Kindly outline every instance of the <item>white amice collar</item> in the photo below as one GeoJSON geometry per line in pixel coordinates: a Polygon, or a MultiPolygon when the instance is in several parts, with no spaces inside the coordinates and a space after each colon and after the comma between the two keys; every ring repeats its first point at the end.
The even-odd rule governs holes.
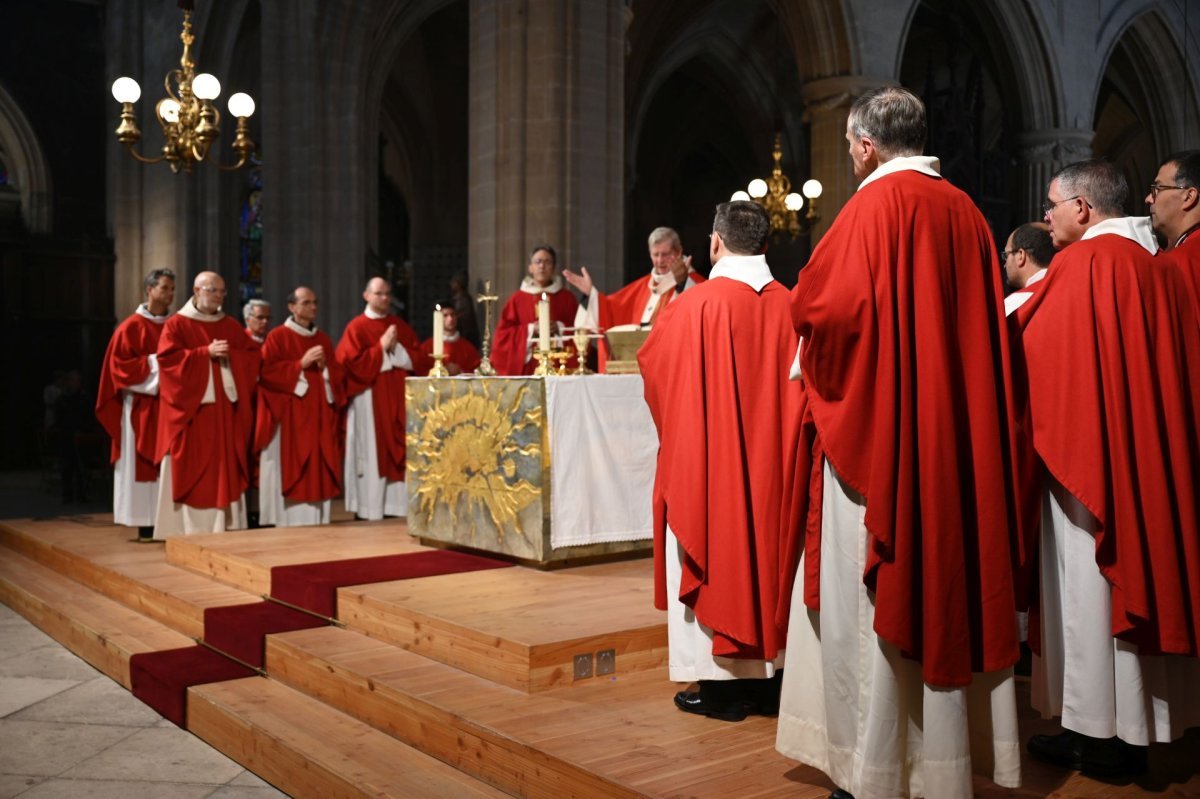
{"type": "Polygon", "coordinates": [[[902,171],[915,171],[940,179],[940,162],[937,157],[918,155],[914,156],[899,156],[891,159],[881,164],[860,183],[859,189],[880,178],[902,171]]]}
{"type": "Polygon", "coordinates": [[[722,277],[731,279],[744,283],[760,293],[766,285],[775,280],[763,254],[753,255],[739,255],[727,254],[714,265],[709,275],[710,279],[722,277]]]}
{"type": "Polygon", "coordinates": [[[1042,280],[1045,278],[1048,272],[1048,268],[1041,268],[1031,276],[1028,279],[1025,284],[1024,288],[1028,288],[1029,286],[1042,280]]]}
{"type": "Polygon", "coordinates": [[[1110,234],[1117,235],[1135,242],[1144,248],[1152,255],[1157,254],[1158,246],[1148,215],[1143,217],[1116,217],[1103,220],[1086,230],[1080,240],[1090,239],[1101,235],[1110,234]]]}
{"type": "Polygon", "coordinates": [[[314,336],[318,329],[315,323],[311,329],[306,328],[289,315],[284,323],[285,327],[302,336],[307,337],[314,336]]]}
{"type": "Polygon", "coordinates": [[[375,320],[381,320],[387,318],[388,314],[386,313],[382,314],[375,312],[368,306],[364,309],[364,314],[367,318],[375,320]]]}
{"type": "Polygon", "coordinates": [[[166,314],[159,316],[152,314],[149,310],[146,303],[142,303],[136,310],[135,313],[147,319],[160,325],[164,323],[170,314],[169,308],[166,314]]]}
{"type": "Polygon", "coordinates": [[[224,318],[225,314],[219,309],[215,314],[208,314],[201,311],[194,305],[194,297],[187,301],[178,313],[182,316],[197,321],[209,323],[218,321],[224,318]]]}
{"type": "Polygon", "coordinates": [[[552,294],[556,293],[563,288],[562,280],[560,275],[556,274],[549,286],[543,287],[536,283],[531,276],[526,276],[523,280],[520,287],[520,291],[531,294],[540,295],[541,293],[552,294]]]}

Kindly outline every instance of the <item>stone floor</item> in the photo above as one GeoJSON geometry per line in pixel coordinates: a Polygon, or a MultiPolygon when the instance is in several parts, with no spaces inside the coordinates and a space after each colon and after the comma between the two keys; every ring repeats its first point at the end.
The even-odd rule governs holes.
{"type": "MultiPolygon", "coordinates": [[[[59,799],[85,797],[92,799],[262,799],[287,796],[197,738],[172,724],[116,683],[87,664],[4,605],[0,603],[0,799],[59,799]]],[[[55,495],[41,486],[36,474],[0,474],[0,519],[81,512],[80,506],[60,506],[55,495]]]]}

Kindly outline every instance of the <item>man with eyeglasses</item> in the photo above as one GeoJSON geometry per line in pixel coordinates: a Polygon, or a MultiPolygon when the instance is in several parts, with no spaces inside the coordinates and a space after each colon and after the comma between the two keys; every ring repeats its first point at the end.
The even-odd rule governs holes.
{"type": "Polygon", "coordinates": [[[1048,225],[1039,221],[1022,225],[1013,231],[1000,255],[1007,282],[1014,290],[1005,299],[1004,308],[1007,317],[1026,302],[1043,284],[1049,264],[1055,253],[1048,225]]]}
{"type": "Polygon", "coordinates": [[[1027,747],[1036,757],[1100,776],[1126,776],[1144,771],[1148,743],[1172,741],[1200,722],[1200,502],[1200,321],[1177,272],[1161,266],[1149,218],[1123,215],[1130,191],[1120,171],[1103,160],[1071,163],[1052,178],[1047,191],[1046,217],[1059,252],[1044,287],[1019,313],[1027,372],[1034,449],[1046,468],[1040,548],[1039,626],[1031,625],[1030,643],[1035,649],[1031,700],[1044,717],[1060,715],[1064,733],[1032,736],[1027,747]]]}
{"type": "Polygon", "coordinates": [[[257,380],[261,356],[259,347],[246,336],[241,325],[221,310],[227,291],[219,274],[205,271],[195,277],[192,298],[165,323],[156,354],[160,370],[160,402],[157,451],[161,472],[154,536],[157,540],[183,534],[218,532],[247,527],[245,493],[250,482],[249,445],[254,416],[250,398],[257,380]]]}
{"type": "Polygon", "coordinates": [[[1200,305],[1200,150],[1191,150],[1170,155],[1162,164],[1146,198],[1151,220],[1155,230],[1163,236],[1168,257],[1178,268],[1191,289],[1196,302],[1200,305]]]}
{"type": "Polygon", "coordinates": [[[852,104],[845,131],[855,176],[861,183],[801,270],[791,300],[792,317],[802,341],[793,371],[803,387],[793,495],[783,552],[794,583],[784,575],[780,611],[790,614],[776,748],[785,755],[823,770],[839,787],[834,797],[972,796],[974,767],[1006,787],[1021,784],[1014,667],[1019,657],[1013,548],[1025,521],[1012,468],[1015,447],[1007,385],[1010,377],[1000,275],[988,223],[966,194],[940,176],[938,158],[922,155],[928,133],[923,101],[902,87],[871,90],[852,104]]]}
{"type": "Polygon", "coordinates": [[[248,337],[261,347],[264,344],[271,319],[271,307],[269,302],[261,299],[250,299],[243,308],[243,317],[246,325],[245,332],[248,337]]]}
{"type": "Polygon", "coordinates": [[[115,524],[139,527],[138,540],[152,540],[155,505],[158,492],[158,469],[155,456],[159,398],[159,368],[156,354],[161,333],[174,300],[175,276],[170,269],[155,269],[146,275],[143,285],[144,302],[114,330],[106,352],[97,393],[96,416],[112,440],[111,459],[114,468],[113,511],[115,524]]]}

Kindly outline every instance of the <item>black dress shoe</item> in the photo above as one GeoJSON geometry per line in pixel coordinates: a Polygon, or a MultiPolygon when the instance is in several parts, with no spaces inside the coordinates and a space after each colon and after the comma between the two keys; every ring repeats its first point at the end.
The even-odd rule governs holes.
{"type": "Polygon", "coordinates": [[[830,795],[829,799],[854,799],[854,797],[848,792],[841,789],[835,789],[830,795]]]}
{"type": "Polygon", "coordinates": [[[748,694],[741,680],[723,681],[700,680],[698,691],[686,691],[677,693],[674,698],[675,706],[683,711],[721,720],[734,722],[744,720],[747,715],[758,710],[758,702],[748,694]]]}
{"type": "Polygon", "coordinates": [[[1028,752],[1039,759],[1079,771],[1090,776],[1109,777],[1137,776],[1145,772],[1147,767],[1147,747],[1131,745],[1117,738],[1099,739],[1068,730],[1058,735],[1033,735],[1027,743],[1028,752]]]}

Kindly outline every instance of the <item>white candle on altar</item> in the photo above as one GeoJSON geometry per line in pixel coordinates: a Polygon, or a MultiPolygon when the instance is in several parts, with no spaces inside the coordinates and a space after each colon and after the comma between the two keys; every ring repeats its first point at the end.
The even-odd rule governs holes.
{"type": "Polygon", "coordinates": [[[538,340],[539,350],[544,351],[549,351],[550,347],[550,307],[547,294],[544,291],[538,304],[538,331],[539,335],[538,340]]]}
{"type": "Polygon", "coordinates": [[[440,305],[435,305],[435,310],[433,316],[433,355],[438,356],[444,355],[444,317],[442,309],[440,305]]]}

